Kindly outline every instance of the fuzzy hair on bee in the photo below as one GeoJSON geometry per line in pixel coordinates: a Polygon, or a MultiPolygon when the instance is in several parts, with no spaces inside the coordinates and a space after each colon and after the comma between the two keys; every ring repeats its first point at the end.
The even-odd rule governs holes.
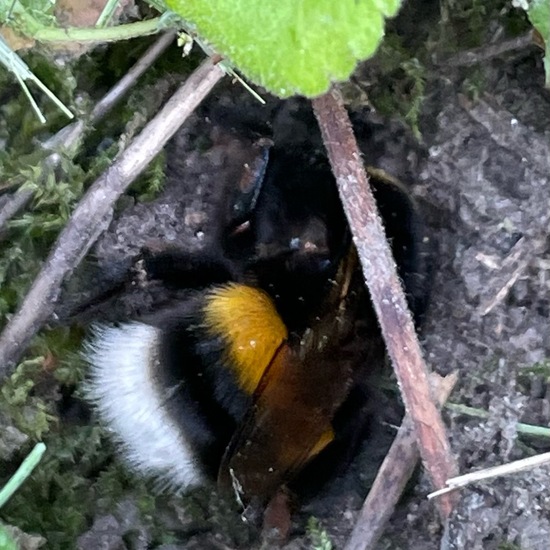
{"type": "MultiPolygon", "coordinates": [[[[214,479],[227,492],[236,491],[243,503],[256,498],[265,504],[283,484],[299,492],[322,470],[328,477],[352,455],[363,435],[371,406],[367,378],[382,367],[385,357],[384,347],[326,155],[264,139],[258,143],[256,161],[232,190],[215,223],[219,224],[215,243],[204,251],[191,253],[175,248],[142,251],[141,259],[147,277],[182,293],[172,303],[117,325],[96,327],[83,352],[91,368],[85,392],[118,443],[123,457],[138,472],[157,479],[160,487],[179,492],[214,479]]],[[[371,182],[413,313],[421,314],[427,295],[420,263],[422,232],[418,210],[404,186],[380,171],[371,171],[371,182]]]]}
{"type": "Polygon", "coordinates": [[[121,453],[132,469],[144,475],[155,478],[159,489],[175,491],[196,486],[204,482],[204,476],[185,434],[164,408],[168,397],[164,388],[158,384],[154,367],[158,361],[160,338],[160,330],[144,323],[132,322],[117,326],[95,326],[92,338],[86,345],[84,353],[91,366],[90,380],[84,389],[90,401],[95,405],[104,424],[108,426],[120,446],[121,453]]]}

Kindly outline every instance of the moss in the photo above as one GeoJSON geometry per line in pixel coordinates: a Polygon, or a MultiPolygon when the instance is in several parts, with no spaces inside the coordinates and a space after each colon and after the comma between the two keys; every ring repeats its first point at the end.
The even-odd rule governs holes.
{"type": "MultiPolygon", "coordinates": [[[[516,10],[503,0],[445,0],[438,5],[433,5],[431,10],[420,12],[425,20],[418,20],[418,7],[405,5],[401,15],[390,27],[375,57],[368,62],[369,74],[366,86],[370,103],[383,115],[399,118],[409,125],[417,139],[421,138],[419,122],[428,85],[438,79],[445,76],[445,64],[434,67],[434,59],[442,60],[460,52],[479,47],[491,42],[495,29],[499,26],[505,29],[511,37],[526,31],[529,26],[525,16],[520,10],[516,10]],[[433,21],[427,20],[440,8],[440,18],[433,21]],[[409,26],[415,24],[415,39],[411,40],[409,26]]],[[[476,99],[484,92],[485,82],[483,66],[460,67],[463,91],[469,98],[476,99]]]]}
{"type": "Polygon", "coordinates": [[[528,375],[541,376],[545,378],[548,383],[550,380],[550,359],[546,359],[529,367],[522,369],[521,374],[524,375],[528,375]]]}
{"type": "Polygon", "coordinates": [[[56,549],[72,547],[76,538],[91,522],[93,517],[131,488],[133,492],[139,492],[140,485],[127,477],[120,467],[112,461],[112,450],[101,429],[96,426],[78,426],[65,431],[51,431],[44,439],[48,449],[41,463],[27,482],[5,507],[2,512],[4,519],[28,532],[39,533],[48,540],[48,548],[56,549]]]}
{"type": "MultiPolygon", "coordinates": [[[[5,480],[24,456],[30,445],[40,440],[47,444],[48,451],[38,469],[2,511],[2,518],[28,532],[38,533],[46,537],[48,548],[72,548],[79,535],[89,527],[98,513],[112,509],[120,498],[132,498],[145,523],[150,522],[157,503],[147,483],[134,478],[113,458],[112,448],[100,427],[69,424],[58,414],[63,387],[75,387],[82,379],[86,368],[78,354],[82,337],[82,330],[73,326],[44,331],[33,340],[26,357],[0,388],[0,413],[28,438],[22,437],[20,450],[7,462],[0,463],[0,484],[5,480]]],[[[88,185],[105,170],[133,134],[137,133],[161,104],[174,83],[158,86],[159,75],[176,67],[176,56],[181,70],[182,64],[175,48],[141,79],[139,86],[112,112],[105,122],[90,130],[74,157],[64,156],[56,167],[48,167],[44,162],[49,153],[36,146],[68,123],[50,103],[36,94],[37,99],[48,120],[46,125],[40,124],[11,74],[0,71],[0,127],[2,179],[1,186],[7,189],[29,189],[33,195],[30,205],[7,223],[0,244],[0,318],[7,319],[23,298],[39,270],[43,261],[88,185]]],[[[152,38],[97,49],[92,56],[66,62],[62,67],[53,63],[46,51],[37,49],[24,56],[28,65],[64,102],[76,111],[75,90],[91,90],[90,97],[80,94],[78,106],[89,105],[103,95],[128,69],[151,43],[152,38]]],[[[139,201],[149,200],[156,196],[164,183],[165,158],[161,153],[132,187],[131,194],[139,201]]],[[[184,69],[196,63],[192,60],[183,64],[184,69]]],[[[158,528],[159,539],[167,539],[158,528]]]]}
{"type": "Polygon", "coordinates": [[[141,176],[136,181],[129,190],[128,194],[134,197],[139,202],[148,202],[156,198],[164,187],[165,179],[166,158],[164,152],[156,156],[141,176]]]}
{"type": "Polygon", "coordinates": [[[314,517],[310,517],[308,521],[307,528],[307,533],[309,538],[311,542],[311,550],[332,550],[333,545],[326,531],[322,526],[319,520],[314,517]]]}

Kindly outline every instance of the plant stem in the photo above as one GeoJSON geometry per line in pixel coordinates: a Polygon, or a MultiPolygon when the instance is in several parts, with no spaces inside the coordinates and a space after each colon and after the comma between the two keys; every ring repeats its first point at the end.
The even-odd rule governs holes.
{"type": "Polygon", "coordinates": [[[153,18],[153,19],[115,26],[102,28],[93,27],[85,28],[45,28],[37,29],[32,36],[35,40],[43,42],[108,42],[132,38],[154,34],[159,30],[158,26],[160,18],[153,18]]]}
{"type": "Polygon", "coordinates": [[[119,4],[119,0],[107,0],[107,1],[99,17],[96,22],[96,28],[104,28],[111,20],[119,4]]]}
{"type": "Polygon", "coordinates": [[[45,444],[40,442],[36,444],[32,451],[24,460],[15,473],[0,491],[0,509],[8,501],[27,478],[38,464],[40,461],[46,449],[45,444]]]}
{"type": "MultiPolygon", "coordinates": [[[[445,408],[455,413],[477,418],[486,419],[491,418],[491,413],[483,409],[476,408],[461,404],[451,403],[446,403],[445,408]]],[[[537,437],[550,438],[550,428],[522,423],[517,423],[516,426],[517,431],[522,434],[537,437]]]]}

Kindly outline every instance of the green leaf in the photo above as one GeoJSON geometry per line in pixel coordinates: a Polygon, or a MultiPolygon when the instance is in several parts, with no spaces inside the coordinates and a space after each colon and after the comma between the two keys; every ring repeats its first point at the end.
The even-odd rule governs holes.
{"type": "Polygon", "coordinates": [[[546,87],[550,89],[550,0],[531,0],[527,11],[530,21],[540,34],[545,42],[545,57],[544,64],[546,76],[546,87]]]}
{"type": "Polygon", "coordinates": [[[167,5],[195,28],[200,38],[204,40],[217,52],[224,56],[249,79],[265,87],[281,97],[297,94],[316,96],[326,91],[332,81],[345,80],[350,76],[358,61],[369,57],[374,53],[384,33],[384,18],[396,15],[401,0],[279,0],[275,2],[266,2],[262,0],[167,0],[167,5]]]}

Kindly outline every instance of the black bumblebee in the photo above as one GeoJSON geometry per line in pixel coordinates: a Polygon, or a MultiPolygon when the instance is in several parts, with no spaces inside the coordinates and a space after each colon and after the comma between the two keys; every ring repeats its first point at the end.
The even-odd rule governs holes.
{"type": "MultiPolygon", "coordinates": [[[[181,292],[177,300],[136,320],[97,328],[85,352],[92,367],[87,392],[103,419],[119,441],[125,457],[136,470],[155,477],[162,486],[178,491],[214,479],[245,503],[254,500],[266,504],[284,484],[299,492],[312,479],[320,479],[351,455],[361,437],[370,406],[367,378],[385,362],[384,347],[328,161],[323,153],[260,139],[255,146],[255,162],[247,166],[242,180],[234,188],[219,215],[216,243],[196,255],[176,249],[143,250],[140,260],[147,276],[181,292]]],[[[424,273],[419,272],[422,233],[417,211],[404,186],[379,171],[371,171],[371,181],[410,304],[416,315],[422,311],[426,299],[424,273]]]]}

